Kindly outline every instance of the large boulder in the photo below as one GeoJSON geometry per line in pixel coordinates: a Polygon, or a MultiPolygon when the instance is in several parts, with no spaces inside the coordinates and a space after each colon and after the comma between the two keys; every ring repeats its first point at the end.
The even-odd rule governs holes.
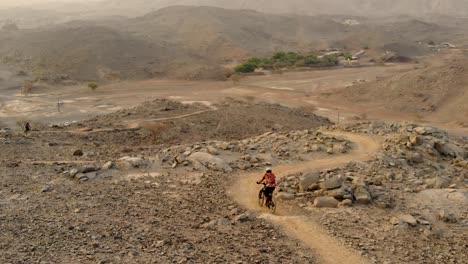
{"type": "Polygon", "coordinates": [[[342,183],[342,179],[336,176],[334,177],[329,178],[325,179],[321,184],[320,182],[320,188],[322,189],[329,190],[336,189],[340,187],[341,187],[342,183]]]}
{"type": "Polygon", "coordinates": [[[119,159],[119,161],[121,161],[129,163],[132,167],[137,168],[142,167],[147,164],[147,161],[140,157],[124,157],[119,159]]]}
{"type": "Polygon", "coordinates": [[[191,162],[193,166],[198,167],[202,167],[207,168],[211,170],[217,171],[230,172],[232,171],[232,168],[222,159],[218,157],[216,157],[208,153],[200,152],[195,152],[190,155],[187,159],[187,160],[191,162]]]}
{"type": "Polygon", "coordinates": [[[320,179],[320,173],[316,172],[312,173],[310,173],[305,176],[303,180],[299,183],[299,190],[302,192],[308,191],[312,185],[317,184],[320,179]]]}
{"type": "Polygon", "coordinates": [[[295,197],[296,196],[292,193],[285,192],[281,192],[279,193],[274,197],[278,200],[293,200],[295,197]]]}
{"type": "Polygon", "coordinates": [[[332,197],[317,197],[314,201],[314,205],[315,207],[324,208],[334,208],[338,207],[339,201],[332,197]]]}
{"type": "Polygon", "coordinates": [[[434,143],[434,147],[441,155],[456,158],[465,158],[467,157],[467,153],[461,148],[453,144],[448,143],[444,143],[437,141],[435,142],[434,143]]]}

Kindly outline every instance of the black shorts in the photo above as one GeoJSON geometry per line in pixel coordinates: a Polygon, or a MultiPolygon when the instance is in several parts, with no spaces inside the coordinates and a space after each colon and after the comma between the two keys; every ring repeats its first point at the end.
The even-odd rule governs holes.
{"type": "Polygon", "coordinates": [[[264,192],[266,197],[267,197],[271,198],[272,197],[272,193],[273,193],[276,187],[266,187],[264,192]]]}

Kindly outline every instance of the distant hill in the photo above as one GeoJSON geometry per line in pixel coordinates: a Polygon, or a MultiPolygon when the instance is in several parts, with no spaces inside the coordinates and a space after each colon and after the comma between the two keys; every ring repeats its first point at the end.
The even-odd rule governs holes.
{"type": "Polygon", "coordinates": [[[384,0],[291,0],[287,1],[281,0],[252,0],[242,1],[220,0],[136,0],[129,1],[125,0],[107,0],[104,5],[116,9],[124,9],[131,13],[137,13],[141,14],[150,9],[158,9],[173,5],[187,5],[212,6],[233,9],[250,9],[262,12],[271,13],[287,13],[307,15],[338,15],[361,16],[390,16],[401,15],[424,16],[431,14],[445,15],[468,16],[468,6],[466,0],[396,0],[392,1],[384,0]]]}
{"type": "Polygon", "coordinates": [[[177,6],[165,8],[136,18],[117,17],[92,21],[75,21],[63,24],[0,34],[0,58],[9,63],[20,63],[40,75],[46,70],[68,75],[78,80],[115,79],[127,79],[157,77],[186,78],[223,78],[225,72],[220,66],[224,64],[243,60],[250,56],[264,56],[280,50],[309,52],[313,50],[328,48],[337,48],[360,49],[368,47],[381,52],[387,50],[403,53],[407,56],[419,56],[428,53],[426,46],[416,43],[420,41],[452,41],[458,36],[463,36],[467,29],[461,24],[456,27],[440,25],[406,17],[395,19],[373,19],[354,17],[360,25],[351,26],[344,23],[346,17],[338,16],[318,16],[274,15],[248,10],[233,10],[210,7],[177,6]]]}
{"type": "Polygon", "coordinates": [[[468,59],[457,59],[455,60],[449,60],[430,66],[403,73],[387,78],[363,84],[353,86],[342,90],[330,96],[341,101],[342,100],[357,104],[373,106],[377,105],[393,111],[412,114],[417,113],[431,113],[439,115],[441,120],[457,120],[464,123],[464,125],[468,125],[468,59]]]}

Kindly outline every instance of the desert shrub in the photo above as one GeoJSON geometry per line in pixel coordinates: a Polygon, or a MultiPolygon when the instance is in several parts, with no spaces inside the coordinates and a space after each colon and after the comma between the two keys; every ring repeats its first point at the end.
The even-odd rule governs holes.
{"type": "Polygon", "coordinates": [[[305,66],[311,66],[316,65],[320,63],[320,61],[317,56],[313,55],[308,55],[310,56],[306,56],[304,59],[305,66]]]}
{"type": "Polygon", "coordinates": [[[321,64],[324,66],[333,66],[338,65],[339,61],[337,56],[335,55],[325,55],[321,60],[321,64]]]}
{"type": "Polygon", "coordinates": [[[32,92],[33,88],[33,83],[29,81],[25,81],[22,88],[21,93],[26,96],[30,94],[32,92]]]}
{"type": "Polygon", "coordinates": [[[354,57],[350,54],[345,54],[344,56],[345,60],[352,60],[353,58],[354,57]]]}
{"type": "Polygon", "coordinates": [[[88,88],[89,88],[94,91],[98,88],[98,84],[93,82],[89,82],[91,83],[88,83],[88,88]]]}
{"type": "Polygon", "coordinates": [[[256,68],[256,65],[251,63],[245,63],[235,68],[235,71],[239,73],[247,73],[254,72],[256,68]]]}

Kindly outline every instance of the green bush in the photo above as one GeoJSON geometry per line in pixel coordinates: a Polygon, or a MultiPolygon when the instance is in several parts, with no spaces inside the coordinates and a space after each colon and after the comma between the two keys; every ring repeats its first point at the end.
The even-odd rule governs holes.
{"type": "Polygon", "coordinates": [[[254,72],[257,67],[255,64],[251,63],[245,63],[235,68],[235,71],[239,73],[249,73],[254,72]]]}
{"type": "Polygon", "coordinates": [[[310,56],[306,56],[304,60],[305,66],[311,66],[316,65],[320,63],[320,61],[317,56],[313,55],[308,55],[310,56]]]}
{"type": "Polygon", "coordinates": [[[353,58],[354,57],[350,54],[345,54],[344,56],[345,60],[352,60],[353,58]]]}
{"type": "Polygon", "coordinates": [[[95,90],[98,88],[98,84],[93,82],[89,83],[88,82],[88,87],[92,90],[94,91],[95,90]]]}
{"type": "Polygon", "coordinates": [[[322,58],[321,62],[323,66],[333,66],[338,65],[339,61],[337,56],[335,55],[327,55],[322,58]]]}

